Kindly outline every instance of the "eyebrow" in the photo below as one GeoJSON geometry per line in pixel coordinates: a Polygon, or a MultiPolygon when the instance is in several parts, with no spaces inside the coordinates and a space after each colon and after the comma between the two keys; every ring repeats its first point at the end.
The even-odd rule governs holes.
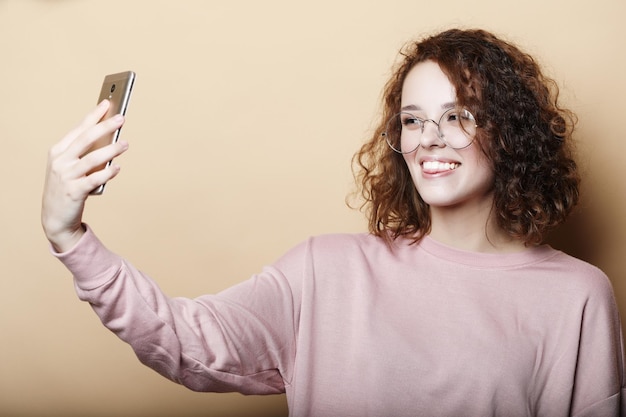
{"type": "MultiPolygon", "coordinates": [[[[416,105],[412,104],[408,105],[401,108],[401,111],[406,111],[410,110],[414,111],[418,111],[422,110],[422,108],[416,105]]],[[[452,101],[454,102],[448,102],[443,104],[441,107],[444,110],[448,110],[448,109],[456,107],[457,104],[456,101],[452,101]]]]}

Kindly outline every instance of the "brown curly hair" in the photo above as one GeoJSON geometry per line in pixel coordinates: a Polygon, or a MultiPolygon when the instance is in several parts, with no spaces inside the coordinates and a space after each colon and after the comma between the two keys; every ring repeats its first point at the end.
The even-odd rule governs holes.
{"type": "Polygon", "coordinates": [[[535,60],[515,46],[483,30],[468,30],[452,29],[406,45],[400,53],[402,57],[384,88],[381,119],[372,136],[353,157],[353,169],[364,201],[361,207],[367,213],[370,232],[390,242],[401,236],[411,237],[417,243],[431,228],[430,210],[417,191],[402,156],[389,148],[383,136],[385,121],[400,110],[402,85],[409,71],[418,63],[429,60],[437,63],[455,88],[458,104],[469,109],[475,115],[479,128],[475,139],[492,164],[495,175],[493,209],[498,226],[527,245],[540,244],[548,231],[564,221],[578,201],[580,180],[573,154],[572,134],[577,118],[572,112],[558,105],[558,88],[554,80],[543,75],[535,60]]]}

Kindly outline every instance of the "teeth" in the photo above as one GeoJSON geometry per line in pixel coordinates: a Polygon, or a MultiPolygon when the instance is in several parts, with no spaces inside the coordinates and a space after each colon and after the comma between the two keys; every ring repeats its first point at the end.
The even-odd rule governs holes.
{"type": "Polygon", "coordinates": [[[425,170],[432,171],[443,171],[456,169],[459,165],[458,163],[453,163],[445,162],[447,163],[436,161],[426,161],[422,163],[425,170]]]}

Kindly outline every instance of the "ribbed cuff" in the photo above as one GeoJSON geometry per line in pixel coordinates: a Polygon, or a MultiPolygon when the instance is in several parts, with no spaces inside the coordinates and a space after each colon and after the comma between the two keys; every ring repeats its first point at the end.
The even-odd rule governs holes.
{"type": "Polygon", "coordinates": [[[122,263],[122,258],[107,249],[88,226],[85,225],[86,231],[74,247],[64,253],[59,253],[50,248],[53,255],[58,258],[73,275],[77,285],[80,289],[88,291],[99,287],[117,276],[120,270],[122,263]]]}

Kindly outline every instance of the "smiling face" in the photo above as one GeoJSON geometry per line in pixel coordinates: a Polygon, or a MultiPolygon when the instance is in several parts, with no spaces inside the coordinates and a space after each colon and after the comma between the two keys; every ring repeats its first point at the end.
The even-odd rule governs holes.
{"type": "MultiPolygon", "coordinates": [[[[494,176],[492,166],[480,149],[479,144],[474,142],[467,148],[456,150],[448,146],[438,138],[437,127],[434,123],[426,122],[419,146],[414,152],[403,155],[416,188],[424,201],[430,206],[434,221],[438,212],[453,209],[462,209],[471,212],[488,213],[492,208],[494,176]]],[[[438,121],[444,112],[455,105],[456,99],[455,89],[437,63],[429,60],[418,64],[408,73],[403,85],[401,104],[402,110],[409,112],[418,118],[438,121]]]]}

